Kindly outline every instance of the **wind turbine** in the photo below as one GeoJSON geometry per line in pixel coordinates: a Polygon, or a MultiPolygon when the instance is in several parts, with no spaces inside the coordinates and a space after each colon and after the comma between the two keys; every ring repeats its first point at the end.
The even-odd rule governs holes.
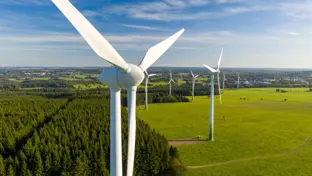
{"type": "Polygon", "coordinates": [[[168,83],[169,85],[169,96],[171,96],[171,89],[172,91],[171,85],[172,81],[173,83],[177,83],[172,79],[172,73],[170,69],[170,79],[168,83]]]}
{"type": "Polygon", "coordinates": [[[145,88],[145,110],[148,110],[148,86],[149,78],[158,75],[156,74],[148,74],[146,70],[145,72],[145,85],[146,83],[145,88]]]}
{"type": "Polygon", "coordinates": [[[209,140],[213,141],[214,124],[214,74],[217,73],[217,70],[216,70],[211,67],[204,64],[202,65],[205,67],[206,67],[211,75],[210,93],[210,124],[208,141],[209,140]]]}
{"type": "Polygon", "coordinates": [[[225,73],[223,71],[223,92],[225,88],[225,81],[227,81],[226,76],[225,78],[225,73]]]}
{"type": "Polygon", "coordinates": [[[104,70],[99,76],[99,80],[110,87],[110,158],[110,176],[122,176],[122,149],[121,126],[121,93],[121,89],[127,89],[128,95],[128,126],[129,130],[128,141],[128,152],[127,175],[132,176],[133,172],[135,148],[136,120],[136,96],[137,86],[144,80],[144,72],[163,55],[176,40],[181,36],[185,29],[179,31],[170,37],[150,48],[138,66],[132,64],[128,64],[117,52],[112,46],[95,28],[68,0],[52,0],[52,1],[83,37],[90,46],[95,52],[98,55],[113,65],[113,66],[104,70]]]}
{"type": "Polygon", "coordinates": [[[219,93],[220,104],[222,104],[222,95],[220,85],[220,74],[219,76],[220,72],[220,66],[223,54],[223,48],[222,48],[220,56],[218,61],[217,70],[216,69],[217,73],[218,89],[219,93]]]}
{"type": "Polygon", "coordinates": [[[238,71],[237,75],[238,74],[237,87],[237,89],[239,89],[240,83],[240,76],[238,71]]]}
{"type": "Polygon", "coordinates": [[[190,70],[192,77],[192,101],[194,101],[194,94],[195,88],[195,84],[196,78],[200,75],[194,75],[192,71],[190,70]]]}

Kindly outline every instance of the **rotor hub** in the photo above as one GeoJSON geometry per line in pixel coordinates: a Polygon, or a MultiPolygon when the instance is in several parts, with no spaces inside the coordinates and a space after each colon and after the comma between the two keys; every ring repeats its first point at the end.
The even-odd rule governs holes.
{"type": "Polygon", "coordinates": [[[135,65],[131,64],[129,64],[129,68],[131,68],[130,72],[127,72],[118,68],[114,66],[110,67],[111,68],[106,69],[99,75],[99,79],[102,83],[114,88],[121,89],[126,89],[130,88],[134,86],[137,86],[141,84],[144,78],[144,74],[143,70],[139,67],[135,65]]]}

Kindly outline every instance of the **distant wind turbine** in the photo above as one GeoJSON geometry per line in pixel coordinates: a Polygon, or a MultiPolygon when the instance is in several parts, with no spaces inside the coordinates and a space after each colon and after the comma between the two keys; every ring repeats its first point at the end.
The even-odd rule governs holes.
{"type": "Polygon", "coordinates": [[[172,73],[170,69],[170,79],[168,83],[169,85],[169,96],[173,95],[172,94],[171,92],[172,90],[171,83],[174,82],[172,83],[176,83],[172,78],[172,73]]]}
{"type": "Polygon", "coordinates": [[[146,83],[145,88],[145,110],[148,110],[148,86],[149,78],[157,75],[155,74],[148,74],[147,70],[145,73],[145,85],[146,83]]]}
{"type": "Polygon", "coordinates": [[[225,88],[225,81],[227,81],[226,76],[225,78],[225,73],[223,71],[223,92],[225,88]]]}
{"type": "Polygon", "coordinates": [[[240,76],[238,71],[237,75],[238,74],[237,87],[238,90],[240,87],[240,76]]]}
{"type": "Polygon", "coordinates": [[[209,129],[208,140],[213,141],[214,122],[214,74],[217,73],[217,70],[216,70],[211,67],[204,64],[202,65],[205,67],[206,67],[211,75],[210,93],[210,125],[209,129]]]}
{"type": "Polygon", "coordinates": [[[194,94],[195,88],[195,84],[196,78],[200,75],[194,75],[192,71],[190,71],[192,76],[192,101],[194,101],[194,94]]]}

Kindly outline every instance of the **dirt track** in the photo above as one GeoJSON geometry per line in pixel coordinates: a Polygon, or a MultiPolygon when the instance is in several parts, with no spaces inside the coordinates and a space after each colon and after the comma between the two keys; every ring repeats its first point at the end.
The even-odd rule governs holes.
{"type": "Polygon", "coordinates": [[[312,137],[309,137],[306,141],[297,148],[293,150],[286,152],[278,154],[273,154],[269,155],[259,156],[248,158],[232,160],[223,162],[207,164],[205,165],[191,166],[187,166],[187,168],[191,169],[195,169],[202,168],[218,166],[223,165],[235,163],[244,162],[253,160],[264,159],[275,157],[279,157],[287,155],[298,152],[299,151],[307,145],[312,139],[312,137]]]}

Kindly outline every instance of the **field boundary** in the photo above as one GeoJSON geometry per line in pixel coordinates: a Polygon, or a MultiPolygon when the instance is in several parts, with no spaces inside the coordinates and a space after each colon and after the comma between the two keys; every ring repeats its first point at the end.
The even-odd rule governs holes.
{"type": "Polygon", "coordinates": [[[278,154],[274,154],[261,156],[251,157],[252,158],[237,159],[223,162],[207,164],[203,165],[191,166],[187,166],[188,169],[195,169],[211,167],[219,166],[224,165],[235,163],[245,162],[249,161],[262,159],[266,159],[274,157],[279,157],[292,154],[298,152],[302,149],[311,141],[312,141],[312,136],[308,138],[307,138],[304,143],[303,142],[300,146],[293,150],[278,154]]]}

